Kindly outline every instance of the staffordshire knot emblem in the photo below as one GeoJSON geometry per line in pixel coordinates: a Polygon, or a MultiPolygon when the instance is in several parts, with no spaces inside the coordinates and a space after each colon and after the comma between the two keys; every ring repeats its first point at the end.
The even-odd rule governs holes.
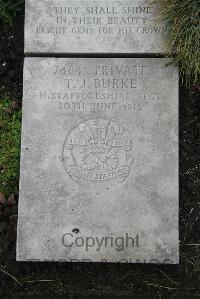
{"type": "Polygon", "coordinates": [[[64,144],[63,151],[63,161],[66,172],[77,182],[81,180],[98,181],[103,181],[115,179],[119,180],[123,180],[128,176],[130,171],[131,159],[128,158],[128,154],[131,150],[131,141],[126,131],[118,124],[116,122],[102,119],[92,119],[84,122],[75,127],[67,137],[64,144]]]}

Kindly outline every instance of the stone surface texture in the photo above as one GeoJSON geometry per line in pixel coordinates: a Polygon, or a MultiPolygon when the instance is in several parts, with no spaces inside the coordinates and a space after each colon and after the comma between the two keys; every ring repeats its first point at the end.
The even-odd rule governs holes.
{"type": "Polygon", "coordinates": [[[26,0],[25,33],[25,53],[159,53],[166,52],[164,44],[167,28],[165,24],[158,20],[158,14],[155,7],[150,4],[150,0],[120,0],[113,0],[109,1],[101,0],[67,0],[63,1],[47,0],[26,0]]]}
{"type": "Polygon", "coordinates": [[[179,263],[178,208],[178,69],[167,60],[156,58],[25,58],[24,70],[23,123],[22,129],[21,168],[17,252],[17,261],[73,261],[151,263],[179,263]]]}

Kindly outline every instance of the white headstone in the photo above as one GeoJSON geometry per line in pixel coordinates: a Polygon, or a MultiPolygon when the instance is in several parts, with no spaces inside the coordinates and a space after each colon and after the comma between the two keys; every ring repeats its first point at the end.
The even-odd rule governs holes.
{"type": "Polygon", "coordinates": [[[155,58],[142,59],[130,58],[26,58],[24,68],[23,124],[22,131],[21,168],[17,254],[17,261],[74,261],[148,263],[178,263],[179,258],[178,223],[178,70],[166,60],[155,58]]]}
{"type": "Polygon", "coordinates": [[[166,52],[164,42],[167,29],[166,25],[158,22],[158,14],[155,7],[151,4],[150,0],[113,0],[109,1],[101,0],[59,0],[26,0],[25,37],[25,52],[28,53],[157,53],[166,52]]]}

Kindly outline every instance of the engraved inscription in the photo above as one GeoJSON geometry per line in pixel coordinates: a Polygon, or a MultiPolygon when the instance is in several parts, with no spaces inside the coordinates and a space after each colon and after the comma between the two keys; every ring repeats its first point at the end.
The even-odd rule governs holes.
{"type": "Polygon", "coordinates": [[[130,156],[131,150],[131,141],[129,136],[125,129],[115,122],[104,119],[92,119],[84,122],[75,127],[66,138],[63,149],[63,161],[66,172],[77,182],[81,180],[98,181],[103,181],[116,179],[119,181],[123,181],[129,175],[132,159],[130,156]]]}
{"type": "Polygon", "coordinates": [[[108,1],[104,0],[83,0],[85,1],[78,0],[74,1],[70,0],[26,0],[27,6],[25,33],[25,52],[32,53],[36,52],[49,53],[136,53],[161,53],[166,51],[165,41],[168,30],[168,24],[158,18],[158,10],[157,5],[146,0],[123,0],[125,1],[112,0],[108,1]]]}
{"type": "Polygon", "coordinates": [[[152,34],[159,35],[168,30],[165,26],[156,26],[152,20],[153,16],[153,7],[144,4],[140,6],[121,6],[117,5],[113,2],[117,6],[91,6],[83,5],[75,7],[58,5],[47,3],[46,8],[46,14],[52,21],[53,26],[36,26],[36,33],[41,35],[45,34],[62,35],[68,34],[79,35],[110,35],[117,34],[121,35],[136,34],[152,34]]]}

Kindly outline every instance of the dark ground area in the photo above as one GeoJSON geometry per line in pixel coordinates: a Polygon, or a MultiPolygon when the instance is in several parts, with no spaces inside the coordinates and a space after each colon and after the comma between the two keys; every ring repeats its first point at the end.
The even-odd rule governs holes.
{"type": "MultiPolygon", "coordinates": [[[[17,205],[1,206],[0,211],[0,298],[12,297],[17,298],[22,295],[28,298],[34,295],[43,295],[43,297],[56,298],[61,295],[72,298],[76,296],[81,297],[99,295],[109,295],[113,298],[129,296],[134,299],[136,295],[143,297],[148,294],[148,298],[200,298],[200,172],[200,100],[198,96],[200,87],[196,86],[188,89],[182,85],[180,89],[180,265],[147,265],[125,264],[96,264],[20,263],[15,261],[15,248],[17,213],[17,205]]],[[[0,23],[0,98],[9,95],[12,99],[21,101],[22,95],[23,38],[23,14],[14,20],[12,27],[0,23]]],[[[14,199],[17,201],[17,194],[14,199]]]]}

